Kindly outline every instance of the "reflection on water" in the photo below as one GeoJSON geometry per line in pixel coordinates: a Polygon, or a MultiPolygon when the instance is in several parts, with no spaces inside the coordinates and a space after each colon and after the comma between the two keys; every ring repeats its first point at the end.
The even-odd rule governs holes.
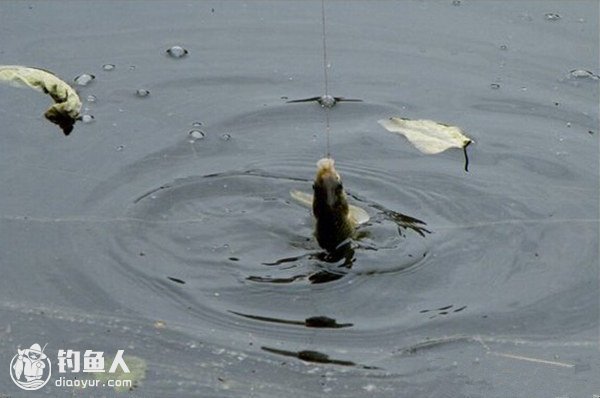
{"type": "Polygon", "coordinates": [[[314,328],[333,328],[333,329],[350,327],[354,325],[351,323],[345,323],[339,324],[335,319],[324,316],[315,316],[307,318],[302,321],[297,321],[282,319],[239,313],[240,312],[230,311],[232,313],[246,318],[260,321],[278,323],[292,325],[297,325],[314,328]]]}

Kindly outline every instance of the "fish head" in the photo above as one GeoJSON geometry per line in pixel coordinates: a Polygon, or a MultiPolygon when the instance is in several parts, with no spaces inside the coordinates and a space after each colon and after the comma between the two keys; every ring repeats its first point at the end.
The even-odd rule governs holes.
{"type": "Polygon", "coordinates": [[[313,209],[317,217],[322,211],[327,211],[342,216],[346,216],[348,212],[348,206],[341,178],[334,166],[334,160],[330,158],[323,158],[317,162],[317,172],[313,186],[314,194],[313,209]]]}

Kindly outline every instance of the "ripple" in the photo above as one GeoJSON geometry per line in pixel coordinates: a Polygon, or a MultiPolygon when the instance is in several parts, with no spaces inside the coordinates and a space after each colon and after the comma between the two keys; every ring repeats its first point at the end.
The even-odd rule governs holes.
{"type": "MultiPolygon", "coordinates": [[[[569,277],[567,268],[555,267],[535,254],[556,255],[557,224],[547,219],[551,203],[565,194],[543,185],[522,184],[502,175],[486,179],[486,159],[477,159],[472,173],[420,167],[381,147],[377,159],[340,156],[337,163],[351,202],[367,210],[372,220],[360,229],[360,237],[352,242],[350,256],[325,257],[313,238],[311,212],[290,200],[290,189],[310,191],[314,170],[315,154],[262,152],[265,144],[281,147],[293,140],[303,146],[311,139],[293,131],[277,142],[276,133],[291,123],[286,105],[236,116],[215,124],[207,123],[201,127],[208,132],[201,145],[189,145],[190,136],[183,136],[178,144],[160,150],[120,170],[114,179],[100,185],[92,202],[123,220],[110,229],[109,243],[102,246],[131,291],[139,291],[160,305],[162,312],[153,313],[146,302],[132,307],[169,323],[178,318],[190,334],[212,332],[202,338],[228,345],[243,344],[251,335],[254,346],[280,349],[301,360],[299,352],[313,351],[366,366],[378,363],[372,350],[391,340],[408,347],[414,336],[429,336],[433,328],[444,325],[444,333],[516,333],[506,316],[527,317],[530,310],[547,311],[548,290],[523,288],[532,283],[552,285],[550,281],[569,277]],[[224,131],[235,133],[235,140],[224,144],[218,135],[224,131]],[[316,343],[307,348],[306,341],[319,332],[316,343]],[[246,150],[244,159],[239,160],[240,149],[246,150]],[[352,355],[338,355],[344,349],[352,355]]],[[[496,158],[511,165],[509,171],[537,173],[545,178],[563,178],[569,170],[561,163],[530,154],[515,153],[496,158]]],[[[483,111],[518,114],[521,110],[542,117],[563,117],[557,108],[507,107],[502,100],[478,104],[483,111]]],[[[389,111],[367,102],[353,109],[338,107],[334,111],[355,123],[370,113],[389,111]]],[[[583,238],[568,249],[575,265],[589,258],[590,239],[583,238]]],[[[590,226],[576,221],[560,226],[584,237],[590,226]]],[[[300,123],[315,108],[294,106],[300,123]]],[[[569,299],[552,299],[559,308],[569,308],[569,299]]],[[[567,310],[559,310],[548,323],[563,319],[567,310]]],[[[547,323],[525,330],[551,330],[547,323]]],[[[355,148],[354,136],[348,136],[349,147],[355,148]]],[[[437,162],[441,157],[423,160],[437,162]]]]}

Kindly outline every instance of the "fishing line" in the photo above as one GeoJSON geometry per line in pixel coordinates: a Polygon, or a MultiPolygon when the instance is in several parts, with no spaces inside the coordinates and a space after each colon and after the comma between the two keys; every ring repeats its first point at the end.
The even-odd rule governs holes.
{"type": "MultiPolygon", "coordinates": [[[[327,55],[326,34],[325,2],[325,0],[321,0],[322,22],[322,34],[323,56],[324,80],[324,94],[327,98],[329,94],[328,89],[328,59],[327,55]]],[[[326,155],[329,159],[330,155],[330,122],[329,107],[325,106],[326,122],[326,155]]]]}

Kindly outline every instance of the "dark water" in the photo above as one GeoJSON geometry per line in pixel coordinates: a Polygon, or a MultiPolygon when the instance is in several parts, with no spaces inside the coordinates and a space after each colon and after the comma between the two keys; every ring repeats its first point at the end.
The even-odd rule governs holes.
{"type": "MultiPolygon", "coordinates": [[[[331,150],[353,203],[366,209],[371,216],[350,268],[319,260],[309,212],[290,199],[290,189],[310,190],[316,162],[325,153],[324,112],[316,103],[288,104],[284,101],[323,94],[320,2],[30,2],[0,2],[1,63],[46,67],[69,81],[84,72],[97,76],[89,85],[77,88],[94,122],[79,125],[68,139],[41,116],[50,99],[31,91],[0,86],[0,115],[3,127],[0,150],[0,265],[0,369],[7,369],[16,347],[45,342],[51,357],[61,348],[125,351],[147,362],[146,376],[129,396],[276,397],[366,396],[405,397],[588,397],[600,393],[598,343],[598,177],[598,79],[569,74],[578,69],[598,74],[598,3],[593,1],[463,2],[327,2],[330,93],[365,100],[361,103],[341,103],[331,110],[331,150]],[[476,141],[470,148],[470,171],[465,174],[460,150],[426,157],[403,138],[384,131],[376,121],[389,116],[431,119],[460,126],[476,141]],[[425,221],[425,231],[405,228],[398,213],[425,221]],[[190,52],[177,60],[164,53],[172,45],[181,45],[190,52]],[[190,130],[201,130],[205,137],[193,141],[190,130]],[[150,90],[148,97],[135,96],[138,89],[150,90]]],[[[0,375],[0,396],[113,396],[111,389],[80,390],[47,386],[35,393],[19,392],[6,371],[0,375]]]]}

